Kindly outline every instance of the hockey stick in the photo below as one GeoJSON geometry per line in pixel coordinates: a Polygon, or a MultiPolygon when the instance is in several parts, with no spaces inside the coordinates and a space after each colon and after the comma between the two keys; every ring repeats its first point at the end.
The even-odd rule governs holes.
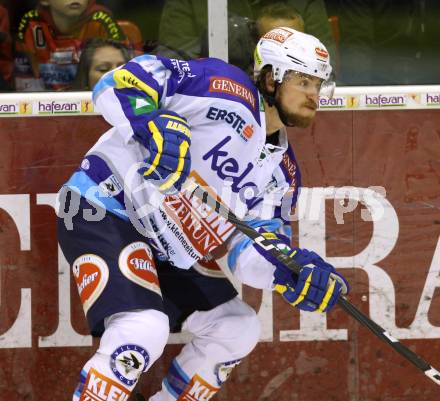
{"type": "MultiPolygon", "coordinates": [[[[244,221],[240,219],[229,209],[211,196],[208,192],[197,185],[191,185],[187,190],[213,209],[220,215],[235,226],[236,228],[251,239],[260,247],[271,254],[272,256],[291,269],[294,274],[299,274],[301,266],[283,253],[257,231],[244,221]]],[[[361,324],[369,329],[372,333],[392,347],[396,351],[420,370],[433,381],[440,386],[440,372],[434,368],[423,359],[401,343],[389,333],[354,306],[346,297],[341,295],[338,300],[338,305],[361,324]]]]}

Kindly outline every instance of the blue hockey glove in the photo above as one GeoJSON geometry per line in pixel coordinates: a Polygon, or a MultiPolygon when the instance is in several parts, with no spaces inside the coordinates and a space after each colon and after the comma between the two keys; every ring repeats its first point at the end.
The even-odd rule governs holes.
{"type": "Polygon", "coordinates": [[[349,290],[348,284],[344,277],[336,272],[335,268],[323,260],[319,255],[312,251],[305,249],[291,248],[289,239],[284,236],[271,233],[263,233],[264,237],[272,242],[272,244],[302,267],[299,275],[297,276],[286,266],[280,262],[267,252],[260,250],[258,251],[276,266],[274,274],[274,290],[281,294],[288,303],[302,310],[309,311],[326,312],[330,311],[336,302],[340,294],[347,294],[349,290]]]}
{"type": "Polygon", "coordinates": [[[168,110],[156,110],[150,114],[150,118],[145,129],[138,129],[133,136],[150,151],[150,156],[144,160],[147,166],[138,171],[146,179],[161,180],[159,190],[165,192],[176,190],[179,191],[182,185],[190,172],[191,166],[191,162],[189,149],[191,142],[191,135],[189,126],[185,118],[181,117],[175,112],[168,110]]]}

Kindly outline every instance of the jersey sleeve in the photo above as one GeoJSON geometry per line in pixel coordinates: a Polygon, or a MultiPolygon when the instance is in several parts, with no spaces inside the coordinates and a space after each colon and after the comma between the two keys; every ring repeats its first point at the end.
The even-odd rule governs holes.
{"type": "MultiPolygon", "coordinates": [[[[292,239],[291,217],[298,198],[301,181],[301,176],[292,147],[288,145],[280,163],[273,171],[272,181],[268,185],[264,196],[257,199],[250,209],[248,214],[257,220],[247,222],[254,227],[263,227],[266,231],[275,232],[292,239]]],[[[248,246],[250,241],[241,233],[236,233],[231,239],[228,245],[228,266],[235,278],[241,282],[255,288],[273,289],[273,275],[275,268],[254,246],[248,246]]]]}
{"type": "Polygon", "coordinates": [[[283,156],[280,163],[274,170],[272,174],[272,181],[268,183],[264,192],[257,198],[253,201],[249,208],[248,215],[254,218],[265,220],[280,219],[285,226],[290,226],[300,191],[301,181],[301,175],[299,167],[296,161],[292,147],[289,144],[283,156]]]}
{"type": "Polygon", "coordinates": [[[143,55],[133,59],[124,65],[104,75],[94,88],[93,99],[96,108],[108,123],[117,128],[127,142],[140,127],[145,127],[149,119],[149,113],[161,107],[162,98],[166,90],[167,82],[172,74],[157,57],[149,55],[143,55]]]}
{"type": "Polygon", "coordinates": [[[238,68],[228,64],[221,60],[213,58],[186,61],[150,55],[143,55],[133,59],[124,65],[104,75],[94,88],[93,99],[96,108],[111,125],[117,128],[127,142],[138,128],[144,129],[145,125],[149,120],[149,113],[160,108],[169,108],[179,113],[186,118],[200,118],[197,107],[189,106],[203,98],[212,98],[228,100],[241,104],[250,110],[259,125],[260,117],[257,99],[257,91],[246,74],[238,68]]]}

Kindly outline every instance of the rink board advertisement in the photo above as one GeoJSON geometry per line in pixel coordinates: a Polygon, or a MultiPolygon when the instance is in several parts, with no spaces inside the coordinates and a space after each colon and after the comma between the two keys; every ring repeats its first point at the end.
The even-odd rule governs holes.
{"type": "MultiPolygon", "coordinates": [[[[289,135],[303,176],[303,186],[296,215],[292,215],[295,245],[315,250],[344,272],[352,287],[349,300],[436,368],[440,365],[440,113],[434,109],[385,110],[347,110],[336,112],[320,112],[313,126],[306,130],[292,130],[289,135]]],[[[55,115],[55,106],[48,107],[46,116],[35,116],[18,103],[16,110],[31,113],[25,118],[17,118],[16,114],[1,119],[0,188],[0,400],[69,401],[82,367],[98,343],[89,336],[72,273],[57,246],[54,208],[56,191],[80,163],[82,156],[108,127],[98,115],[55,115]]],[[[253,353],[237,367],[224,387],[212,400],[238,401],[439,401],[439,388],[388,346],[336,307],[328,317],[298,312],[287,305],[275,294],[244,288],[242,295],[259,313],[262,323],[261,341],[253,353]]],[[[173,335],[163,356],[141,380],[139,388],[147,397],[158,390],[169,363],[188,339],[183,335],[173,335]]],[[[80,102],[69,106],[70,112],[90,107],[80,102]]]]}

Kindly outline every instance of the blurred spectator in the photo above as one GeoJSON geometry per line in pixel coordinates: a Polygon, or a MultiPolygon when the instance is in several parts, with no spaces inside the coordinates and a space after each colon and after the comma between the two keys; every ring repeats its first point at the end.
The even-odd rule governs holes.
{"type": "Polygon", "coordinates": [[[165,0],[150,0],[146,1],[134,0],[96,0],[100,3],[108,7],[118,19],[128,20],[136,24],[140,29],[143,38],[158,40],[158,32],[162,9],[165,2],[165,0]]]}
{"type": "Polygon", "coordinates": [[[440,2],[436,0],[402,0],[398,2],[390,0],[340,0],[338,13],[341,37],[341,57],[342,79],[345,84],[352,85],[432,84],[440,83],[440,72],[439,68],[440,56],[438,41],[440,34],[440,2]]]}
{"type": "MultiPolygon", "coordinates": [[[[163,9],[159,29],[159,38],[160,47],[157,52],[165,56],[183,59],[190,59],[207,56],[207,28],[208,24],[207,17],[207,0],[166,0],[163,9]]],[[[236,19],[237,27],[234,27],[234,20],[228,26],[235,28],[235,32],[245,32],[245,35],[249,35],[248,31],[248,22],[253,20],[253,12],[252,8],[247,0],[228,0],[228,16],[236,19]]],[[[230,51],[237,50],[229,46],[230,51]]]]}
{"type": "Polygon", "coordinates": [[[13,39],[17,29],[17,28],[22,17],[26,12],[37,7],[39,0],[1,0],[1,2],[6,9],[8,10],[10,22],[11,32],[13,39]]]}
{"type": "Polygon", "coordinates": [[[256,20],[257,36],[258,38],[274,28],[283,26],[292,28],[299,31],[304,32],[304,20],[297,9],[288,5],[284,2],[275,2],[262,7],[259,11],[256,20]]]}
{"type": "MultiPolygon", "coordinates": [[[[207,0],[166,0],[163,10],[159,28],[159,45],[156,52],[165,56],[186,59],[208,56],[207,35],[207,0]]],[[[256,15],[262,16],[260,11],[266,7],[268,12],[274,12],[279,19],[275,6],[271,9],[273,1],[269,0],[228,0],[228,20],[229,41],[228,49],[231,63],[245,69],[249,61],[249,48],[253,50],[258,36],[253,29],[256,15]]],[[[287,0],[276,2],[284,4],[290,23],[300,24],[299,19],[294,22],[290,18],[291,12],[302,17],[305,32],[318,37],[326,46],[331,56],[335,55],[335,43],[331,31],[324,0],[287,0]]],[[[260,23],[260,30],[264,28],[260,23]]],[[[283,23],[288,22],[283,18],[283,23]]]]}
{"type": "MultiPolygon", "coordinates": [[[[242,69],[250,74],[253,72],[253,54],[257,41],[254,21],[247,17],[236,15],[229,13],[228,20],[228,62],[242,69]]],[[[202,56],[208,56],[209,52],[208,45],[209,45],[207,31],[202,36],[202,56]]]]}
{"type": "Polygon", "coordinates": [[[77,90],[92,90],[99,79],[107,72],[129,61],[133,55],[129,48],[120,42],[109,39],[97,38],[89,40],[83,48],[78,66],[78,71],[72,89],[77,90]]]}
{"type": "Polygon", "coordinates": [[[0,91],[6,91],[11,89],[13,66],[12,46],[12,42],[10,32],[9,19],[8,10],[2,5],[0,5],[0,91]]]}
{"type": "MultiPolygon", "coordinates": [[[[285,26],[304,32],[304,22],[297,10],[283,2],[279,1],[263,6],[258,12],[255,22],[246,17],[234,16],[229,16],[228,21],[228,32],[229,62],[243,69],[251,75],[253,75],[253,53],[258,40],[265,33],[276,27],[285,26]]],[[[207,40],[206,45],[204,53],[208,54],[207,45],[207,40]]]]}
{"type": "MultiPolygon", "coordinates": [[[[297,11],[299,15],[303,18],[304,24],[304,32],[316,36],[326,47],[332,60],[336,60],[335,53],[336,55],[336,50],[335,41],[331,31],[326,5],[324,0],[285,0],[284,3],[290,8],[297,11]]],[[[273,0],[257,0],[259,8],[272,4],[273,0]]]]}
{"type": "Polygon", "coordinates": [[[21,91],[44,90],[58,90],[68,88],[74,80],[80,55],[80,50],[82,42],[89,38],[98,37],[110,38],[114,40],[126,40],[126,36],[112,16],[109,10],[102,6],[95,4],[95,0],[40,0],[38,8],[27,12],[23,17],[18,28],[17,54],[15,59],[16,75],[15,79],[16,89],[21,91]]]}

